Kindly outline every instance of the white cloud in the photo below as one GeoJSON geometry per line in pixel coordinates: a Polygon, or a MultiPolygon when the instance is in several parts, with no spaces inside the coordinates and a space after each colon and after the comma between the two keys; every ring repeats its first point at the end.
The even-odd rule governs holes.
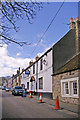
{"type": "Polygon", "coordinates": [[[19,56],[22,54],[20,53],[15,54],[18,56],[19,56]]]}
{"type": "MultiPolygon", "coordinates": [[[[26,68],[28,66],[31,59],[27,58],[23,59],[25,58],[20,58],[20,57],[19,55],[21,54],[19,53],[15,54],[18,56],[19,56],[18,58],[15,58],[8,55],[7,45],[2,46],[4,47],[0,47],[0,76],[6,76],[14,74],[16,74],[17,69],[20,67],[22,70],[22,68],[26,68]]],[[[48,45],[48,47],[46,47],[42,53],[38,53],[38,55],[39,57],[43,55],[45,51],[46,52],[52,45],[48,45]]],[[[35,61],[35,59],[32,60],[35,61]]],[[[41,42],[43,42],[42,40],[41,42]]]]}
{"type": "MultiPolygon", "coordinates": [[[[17,69],[20,67],[22,70],[22,68],[26,68],[29,64],[30,59],[28,58],[23,59],[25,58],[16,58],[9,56],[8,55],[7,45],[2,46],[4,47],[0,47],[0,76],[8,76],[9,75],[16,74],[17,69]]],[[[16,54],[19,56],[20,54],[21,53],[16,54]]]]}

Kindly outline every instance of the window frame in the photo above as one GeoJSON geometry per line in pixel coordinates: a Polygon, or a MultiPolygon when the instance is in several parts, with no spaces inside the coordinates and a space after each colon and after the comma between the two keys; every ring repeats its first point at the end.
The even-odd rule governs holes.
{"type": "Polygon", "coordinates": [[[29,82],[27,82],[27,90],[29,90],[29,82]]]}
{"type": "Polygon", "coordinates": [[[38,73],[38,62],[37,60],[36,67],[36,73],[38,73]]]}
{"type": "Polygon", "coordinates": [[[35,64],[33,64],[33,74],[35,74],[35,64]]]}
{"type": "Polygon", "coordinates": [[[65,95],[69,95],[69,82],[66,82],[64,84],[64,91],[65,95]],[[66,83],[68,84],[68,87],[66,87],[66,83]],[[66,90],[68,90],[68,93],[66,93],[66,90]]]}
{"type": "Polygon", "coordinates": [[[41,58],[40,61],[40,70],[43,70],[43,58],[41,58]]]}
{"type": "Polygon", "coordinates": [[[79,98],[79,77],[73,77],[75,78],[62,79],[61,82],[61,96],[64,97],[70,97],[79,98]],[[77,81],[77,94],[73,94],[73,84],[72,86],[73,82],[74,82],[77,81]],[[69,94],[65,94],[65,89],[64,85],[67,81],[69,86],[68,89],[69,87],[69,94]]]}
{"type": "Polygon", "coordinates": [[[40,89],[43,90],[43,77],[40,77],[39,79],[39,91],[40,89]],[[42,80],[42,84],[40,81],[40,80],[42,80]]]}
{"type": "Polygon", "coordinates": [[[72,82],[72,94],[73,96],[77,96],[78,92],[78,84],[77,84],[77,88],[74,89],[77,89],[77,94],[74,94],[74,92],[73,83],[75,83],[75,81],[78,83],[76,80],[73,82],[72,82]]]}

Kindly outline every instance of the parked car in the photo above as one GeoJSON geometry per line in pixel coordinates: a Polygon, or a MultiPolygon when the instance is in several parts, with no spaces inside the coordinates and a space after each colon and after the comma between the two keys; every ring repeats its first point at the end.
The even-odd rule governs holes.
{"type": "Polygon", "coordinates": [[[7,93],[8,92],[12,90],[10,89],[12,88],[8,87],[5,89],[7,93]]]}
{"type": "Polygon", "coordinates": [[[3,85],[2,90],[5,90],[6,88],[6,86],[4,86],[3,85]]]}
{"type": "Polygon", "coordinates": [[[14,86],[12,91],[12,95],[22,95],[23,94],[23,90],[21,86],[14,86]]]}
{"type": "Polygon", "coordinates": [[[0,86],[0,89],[2,89],[2,86],[0,86]]]}

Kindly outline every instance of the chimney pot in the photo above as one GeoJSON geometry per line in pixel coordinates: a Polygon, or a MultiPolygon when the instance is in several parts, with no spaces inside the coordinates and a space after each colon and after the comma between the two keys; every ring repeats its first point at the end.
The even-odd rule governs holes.
{"type": "Polygon", "coordinates": [[[22,72],[24,72],[24,68],[23,67],[22,72]]]}
{"type": "Polygon", "coordinates": [[[70,19],[70,22],[74,21],[73,20],[72,16],[70,19]]]}
{"type": "Polygon", "coordinates": [[[38,56],[35,58],[36,62],[39,58],[39,56],[38,56]]]}
{"type": "Polygon", "coordinates": [[[71,17],[70,19],[69,30],[74,29],[75,29],[75,19],[74,19],[71,17]]]}
{"type": "Polygon", "coordinates": [[[19,74],[19,70],[17,70],[17,76],[19,74]]]}
{"type": "Polygon", "coordinates": [[[33,63],[33,61],[30,61],[29,64],[30,67],[33,63]]]}
{"type": "Polygon", "coordinates": [[[76,17],[76,21],[79,21],[79,17],[76,17]]]}

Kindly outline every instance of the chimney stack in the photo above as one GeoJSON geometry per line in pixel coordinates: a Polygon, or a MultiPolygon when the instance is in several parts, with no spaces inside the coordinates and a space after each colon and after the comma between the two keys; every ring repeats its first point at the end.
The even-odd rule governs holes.
{"type": "Polygon", "coordinates": [[[74,21],[73,20],[72,16],[70,19],[70,22],[74,21]]]}
{"type": "Polygon", "coordinates": [[[38,56],[35,58],[36,62],[39,58],[39,56],[38,56]]]}
{"type": "Polygon", "coordinates": [[[76,53],[77,55],[80,51],[80,24],[79,17],[76,17],[76,53]]]}
{"type": "Polygon", "coordinates": [[[33,63],[33,61],[30,61],[29,64],[30,67],[33,63]]]}
{"type": "Polygon", "coordinates": [[[23,67],[22,72],[24,72],[24,68],[23,67]]]}
{"type": "Polygon", "coordinates": [[[79,21],[79,17],[76,17],[76,21],[79,21]]]}
{"type": "Polygon", "coordinates": [[[74,20],[71,16],[69,26],[69,30],[74,29],[75,29],[75,18],[74,20]]]}
{"type": "Polygon", "coordinates": [[[75,19],[72,18],[72,16],[70,19],[69,30],[74,29],[75,29],[76,35],[76,42],[75,40],[76,44],[76,53],[77,55],[80,51],[80,24],[79,17],[76,17],[76,22],[75,19]]]}
{"type": "Polygon", "coordinates": [[[17,70],[17,76],[19,74],[19,70],[17,70]]]}

